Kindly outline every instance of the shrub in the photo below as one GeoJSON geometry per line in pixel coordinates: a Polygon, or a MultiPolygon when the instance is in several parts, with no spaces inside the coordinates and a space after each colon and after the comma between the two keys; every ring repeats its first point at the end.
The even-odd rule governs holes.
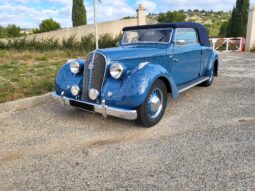
{"type": "Polygon", "coordinates": [[[53,18],[51,18],[43,20],[39,26],[39,29],[37,29],[33,30],[33,33],[41,33],[51,31],[57,30],[61,28],[60,24],[52,19],[53,18]]]}
{"type": "Polygon", "coordinates": [[[93,34],[89,34],[89,35],[81,37],[80,46],[79,48],[82,50],[86,50],[84,51],[88,52],[94,49],[96,45],[95,44],[95,39],[93,34]]]}
{"type": "Polygon", "coordinates": [[[62,48],[65,50],[74,50],[78,48],[78,44],[80,44],[76,41],[75,36],[70,36],[69,38],[65,39],[62,40],[62,48]]]}
{"type": "Polygon", "coordinates": [[[100,48],[104,48],[115,47],[117,44],[119,40],[119,37],[115,37],[115,39],[111,34],[107,33],[107,34],[100,35],[99,42],[99,46],[100,48]]]}
{"type": "Polygon", "coordinates": [[[21,30],[21,28],[13,24],[9,25],[5,28],[5,30],[6,32],[8,37],[18,37],[22,34],[20,34],[21,30]]]}
{"type": "Polygon", "coordinates": [[[186,18],[186,15],[183,13],[175,11],[171,12],[171,11],[166,12],[168,13],[163,13],[159,14],[158,21],[158,22],[162,23],[173,22],[184,22],[186,18]]]}
{"type": "Polygon", "coordinates": [[[6,31],[4,27],[0,26],[0,38],[4,38],[7,37],[6,31]]]}
{"type": "MultiPolygon", "coordinates": [[[[93,50],[94,48],[95,50],[95,41],[94,36],[93,34],[89,34],[89,35],[81,37],[79,40],[74,37],[76,36],[71,36],[65,39],[63,39],[61,43],[56,39],[55,38],[43,39],[37,39],[35,38],[31,39],[27,39],[27,37],[8,39],[8,42],[6,42],[0,41],[0,49],[13,50],[35,50],[44,51],[57,50],[61,50],[70,51],[68,50],[83,51],[88,52],[93,50]]],[[[104,35],[100,35],[99,42],[100,48],[103,48],[116,47],[118,42],[120,39],[120,35],[114,37],[110,34],[102,34],[104,35]]]]}

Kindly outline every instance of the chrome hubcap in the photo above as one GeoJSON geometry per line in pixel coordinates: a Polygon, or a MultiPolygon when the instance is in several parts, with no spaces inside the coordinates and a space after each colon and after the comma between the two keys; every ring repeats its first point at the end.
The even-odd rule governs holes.
{"type": "Polygon", "coordinates": [[[212,69],[209,81],[212,81],[214,73],[213,69],[212,69]]]}
{"type": "Polygon", "coordinates": [[[161,112],[163,107],[163,94],[162,90],[157,88],[158,89],[153,90],[150,96],[148,101],[147,108],[148,113],[151,118],[157,118],[161,112]]]}

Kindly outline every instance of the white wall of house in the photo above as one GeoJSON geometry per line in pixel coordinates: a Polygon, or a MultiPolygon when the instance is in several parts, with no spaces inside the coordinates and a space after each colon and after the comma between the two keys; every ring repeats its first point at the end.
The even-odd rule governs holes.
{"type": "Polygon", "coordinates": [[[248,23],[247,27],[246,44],[246,51],[251,51],[251,49],[255,48],[255,5],[249,10],[248,23]]]}

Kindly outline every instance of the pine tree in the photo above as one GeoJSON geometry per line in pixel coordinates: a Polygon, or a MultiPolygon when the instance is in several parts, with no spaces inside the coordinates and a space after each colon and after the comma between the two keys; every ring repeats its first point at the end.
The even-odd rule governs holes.
{"type": "Polygon", "coordinates": [[[84,4],[84,1],[82,0],[73,0],[72,15],[73,28],[74,27],[84,25],[86,25],[87,24],[86,11],[84,4]]]}
{"type": "Polygon", "coordinates": [[[229,21],[229,23],[227,31],[227,36],[230,37],[230,36],[235,37],[245,37],[246,35],[247,26],[248,18],[248,14],[249,4],[250,6],[249,0],[238,0],[236,1],[236,5],[233,9],[231,17],[229,21]]]}

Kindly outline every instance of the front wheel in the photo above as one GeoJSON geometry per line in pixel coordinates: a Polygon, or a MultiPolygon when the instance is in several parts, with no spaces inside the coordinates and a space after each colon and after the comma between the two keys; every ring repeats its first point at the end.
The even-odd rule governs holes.
{"type": "Polygon", "coordinates": [[[138,116],[138,122],[145,127],[151,127],[157,124],[161,119],[164,113],[167,103],[167,89],[165,83],[161,80],[156,80],[152,86],[144,102],[141,106],[137,108],[138,116]]]}

